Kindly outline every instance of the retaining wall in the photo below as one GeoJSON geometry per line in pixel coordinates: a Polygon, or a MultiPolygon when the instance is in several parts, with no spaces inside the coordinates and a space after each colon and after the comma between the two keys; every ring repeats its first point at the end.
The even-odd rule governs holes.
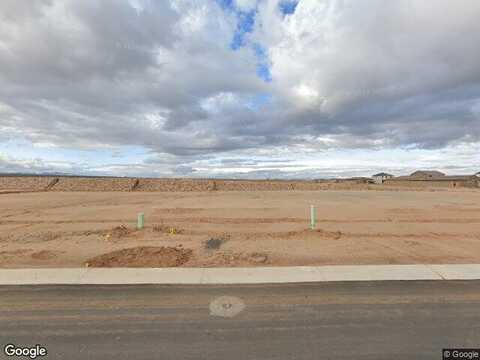
{"type": "Polygon", "coordinates": [[[176,179],[160,178],[156,179],[134,178],[106,178],[84,177],[45,177],[35,176],[13,177],[0,177],[0,191],[22,191],[26,190],[33,191],[129,191],[160,192],[213,191],[276,191],[299,190],[319,190],[333,188],[351,187],[351,182],[340,183],[333,181],[293,181],[271,180],[225,180],[203,179],[176,179]]]}
{"type": "Polygon", "coordinates": [[[54,181],[55,177],[24,176],[7,176],[5,177],[0,177],[0,190],[5,191],[42,191],[45,189],[54,181]]]}
{"type": "Polygon", "coordinates": [[[371,189],[378,190],[387,189],[391,187],[419,189],[426,188],[478,188],[478,181],[474,180],[464,181],[422,181],[400,180],[386,180],[383,185],[370,185],[360,181],[348,180],[289,181],[275,180],[235,180],[193,179],[183,179],[105,178],[85,177],[9,176],[0,177],[0,192],[21,191],[109,191],[178,192],[195,191],[199,192],[210,191],[284,191],[299,190],[303,191],[326,190],[366,190],[371,189]]]}
{"type": "Polygon", "coordinates": [[[135,184],[135,178],[98,178],[64,177],[59,177],[58,183],[53,186],[49,191],[131,191],[135,184]]]}
{"type": "Polygon", "coordinates": [[[478,181],[473,179],[469,180],[395,180],[387,180],[383,183],[386,185],[403,187],[416,188],[475,188],[479,187],[478,181]]]}

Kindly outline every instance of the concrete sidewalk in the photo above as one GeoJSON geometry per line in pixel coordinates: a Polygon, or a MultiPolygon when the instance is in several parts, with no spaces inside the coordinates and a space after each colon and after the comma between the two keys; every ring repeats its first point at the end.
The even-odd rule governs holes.
{"type": "Polygon", "coordinates": [[[399,280],[473,280],[480,279],[480,264],[450,264],[446,265],[375,265],[341,266],[295,267],[222,268],[84,268],[18,269],[0,269],[0,285],[4,285],[77,284],[246,284],[279,283],[323,282],[342,281],[376,281],[399,280]]]}

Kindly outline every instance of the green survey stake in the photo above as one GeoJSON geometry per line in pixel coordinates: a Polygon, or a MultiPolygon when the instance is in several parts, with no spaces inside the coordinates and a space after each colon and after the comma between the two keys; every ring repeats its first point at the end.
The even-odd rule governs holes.
{"type": "Polygon", "coordinates": [[[311,228],[312,230],[315,229],[316,223],[316,209],[314,205],[311,205],[310,209],[311,221],[311,228]]]}
{"type": "Polygon", "coordinates": [[[144,213],[140,213],[138,214],[137,223],[137,229],[143,229],[144,227],[144,213]]]}

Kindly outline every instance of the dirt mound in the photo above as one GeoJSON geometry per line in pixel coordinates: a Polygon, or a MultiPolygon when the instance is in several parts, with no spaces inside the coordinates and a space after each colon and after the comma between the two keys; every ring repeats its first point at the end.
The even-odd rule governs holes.
{"type": "Polygon", "coordinates": [[[123,249],[101,255],[93,258],[87,261],[86,264],[89,267],[178,267],[188,262],[192,255],[192,250],[172,247],[137,247],[131,248],[123,249]]]}
{"type": "Polygon", "coordinates": [[[42,250],[42,251],[35,252],[31,254],[32,259],[39,260],[50,260],[56,258],[57,256],[56,252],[46,250],[42,250]]]}
{"type": "Polygon", "coordinates": [[[127,237],[135,233],[136,229],[131,229],[124,225],[120,225],[108,230],[92,231],[83,232],[83,235],[99,234],[102,235],[105,240],[110,241],[121,239],[125,237],[127,237]]]}
{"type": "Polygon", "coordinates": [[[20,257],[29,252],[32,249],[17,249],[19,250],[7,251],[0,251],[0,262],[4,260],[11,260],[9,259],[20,257]]]}
{"type": "Polygon", "coordinates": [[[109,231],[106,235],[109,235],[116,238],[120,238],[122,237],[127,236],[133,232],[135,231],[132,229],[130,229],[124,225],[120,225],[120,226],[115,227],[109,231]]]}

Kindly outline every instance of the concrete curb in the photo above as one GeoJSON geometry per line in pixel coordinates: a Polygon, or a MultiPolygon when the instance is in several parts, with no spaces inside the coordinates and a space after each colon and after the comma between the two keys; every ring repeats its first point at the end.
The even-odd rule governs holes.
{"type": "Polygon", "coordinates": [[[0,269],[0,285],[65,285],[98,284],[102,285],[113,284],[253,284],[280,283],[321,282],[346,281],[438,280],[471,280],[480,279],[480,264],[449,264],[447,265],[375,265],[341,266],[295,267],[222,268],[79,268],[15,269],[0,269]]]}

